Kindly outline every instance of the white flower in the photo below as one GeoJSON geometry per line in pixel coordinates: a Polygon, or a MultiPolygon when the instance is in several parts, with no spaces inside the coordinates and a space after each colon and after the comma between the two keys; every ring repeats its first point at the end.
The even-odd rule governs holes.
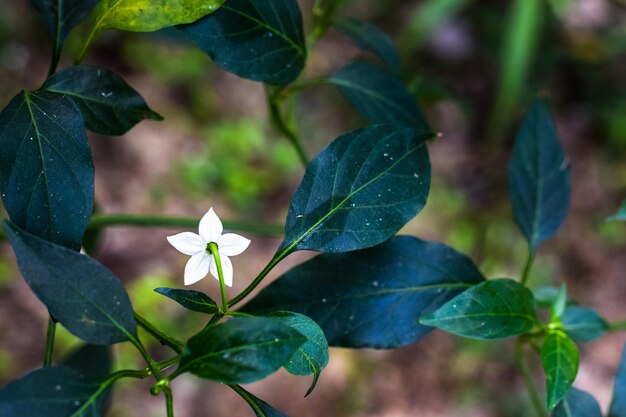
{"type": "Polygon", "coordinates": [[[231,287],[233,280],[233,268],[229,257],[240,254],[250,245],[250,240],[236,234],[230,233],[222,234],[223,230],[222,223],[211,207],[199,222],[199,234],[185,232],[166,237],[170,244],[183,253],[191,256],[185,267],[184,276],[184,285],[194,284],[206,276],[209,271],[219,281],[217,266],[214,258],[209,249],[209,243],[213,242],[217,244],[225,285],[231,287]]]}

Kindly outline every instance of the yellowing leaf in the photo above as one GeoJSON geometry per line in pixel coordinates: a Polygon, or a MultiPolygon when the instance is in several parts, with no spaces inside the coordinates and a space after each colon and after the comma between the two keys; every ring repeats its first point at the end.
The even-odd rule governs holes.
{"type": "Polygon", "coordinates": [[[96,10],[96,23],[95,30],[115,29],[138,32],[149,32],[180,24],[191,23],[217,10],[226,0],[102,0],[96,10]]]}

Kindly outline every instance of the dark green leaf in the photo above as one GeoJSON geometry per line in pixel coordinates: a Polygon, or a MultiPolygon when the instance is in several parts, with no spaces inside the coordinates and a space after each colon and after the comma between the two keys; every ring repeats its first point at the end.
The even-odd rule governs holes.
{"type": "Polygon", "coordinates": [[[336,21],[334,25],[339,31],[347,35],[356,43],[359,48],[372,53],[379,57],[393,73],[400,74],[400,60],[398,52],[393,41],[388,35],[373,24],[349,18],[336,21]]]}
{"type": "Polygon", "coordinates": [[[184,349],[182,355],[179,368],[176,372],[190,372],[203,378],[230,384],[249,383],[262,379],[275,371],[286,363],[302,344],[306,342],[306,337],[288,325],[277,319],[253,317],[235,317],[223,323],[208,327],[190,339],[184,349]]]}
{"type": "Polygon", "coordinates": [[[310,317],[321,326],[330,344],[334,346],[353,347],[394,348],[415,342],[430,332],[433,328],[420,325],[416,318],[437,308],[450,299],[473,285],[483,282],[484,278],[469,258],[442,244],[423,241],[413,237],[401,236],[392,238],[380,245],[369,249],[341,254],[329,254],[318,256],[292,269],[258,294],[243,310],[250,312],[266,312],[276,310],[295,311],[310,317]]]}
{"type": "Polygon", "coordinates": [[[470,338],[485,339],[505,338],[526,333],[537,324],[537,320],[534,309],[534,302],[533,295],[527,287],[515,281],[508,279],[494,279],[477,285],[458,295],[431,314],[420,319],[422,324],[436,327],[451,333],[470,338]]]}
{"type": "Polygon", "coordinates": [[[237,386],[236,391],[250,406],[254,412],[257,417],[287,417],[286,415],[280,412],[265,402],[246,391],[242,388],[237,386]]]}
{"type": "Polygon", "coordinates": [[[149,32],[175,25],[194,22],[203,17],[216,11],[227,0],[105,0],[101,0],[96,10],[96,20],[95,31],[114,29],[139,32],[149,32]]]}
{"type": "Polygon", "coordinates": [[[583,307],[572,306],[566,309],[561,319],[563,326],[563,330],[575,341],[588,342],[596,339],[604,335],[608,328],[608,326],[604,319],[591,309],[583,307]]]}
{"type": "Polygon", "coordinates": [[[546,376],[547,406],[551,411],[561,400],[574,381],[578,372],[579,358],[578,350],[574,342],[565,334],[561,332],[556,332],[548,335],[541,346],[541,357],[542,363],[546,376]]]}
{"type": "Polygon", "coordinates": [[[620,364],[616,375],[612,399],[610,404],[608,417],[626,417],[626,345],[625,343],[623,350],[620,364]]]}
{"type": "Polygon", "coordinates": [[[43,240],[19,229],[13,223],[5,221],[4,228],[13,246],[22,275],[38,298],[44,303],[52,315],[65,327],[76,336],[90,343],[101,345],[131,340],[136,336],[136,325],[131,304],[127,294],[119,281],[108,269],[89,257],[43,240]]]}
{"type": "Polygon", "coordinates": [[[67,97],[44,91],[23,92],[16,96],[0,114],[0,189],[5,207],[12,221],[24,230],[50,241],[76,249],[80,247],[81,240],[93,208],[94,167],[82,117],[76,105],[67,97]]]}
{"type": "Polygon", "coordinates": [[[424,132],[430,131],[425,118],[418,106],[415,98],[395,75],[373,64],[362,62],[356,62],[343,67],[328,78],[328,82],[337,86],[346,98],[364,118],[374,123],[386,123],[391,125],[411,127],[424,132]]]}
{"type": "Polygon", "coordinates": [[[535,252],[540,243],[554,235],[567,215],[570,195],[570,183],[568,162],[564,155],[548,108],[543,102],[537,101],[530,108],[517,135],[509,168],[509,185],[510,197],[516,222],[528,241],[531,251],[535,252]]]}
{"type": "Polygon", "coordinates": [[[624,200],[624,201],[616,214],[606,219],[609,221],[626,221],[626,200],[624,200]]]}
{"type": "Polygon", "coordinates": [[[80,109],[88,129],[103,135],[122,135],[143,119],[162,120],[161,116],[149,109],[143,98],[120,77],[115,73],[104,68],[85,66],[71,66],[55,74],[47,80],[43,86],[46,90],[66,95],[73,99],[80,109]]]}
{"type": "Polygon", "coordinates": [[[303,68],[306,58],[306,47],[303,34],[301,13],[296,0],[229,0],[219,11],[192,24],[178,27],[186,37],[209,55],[217,65],[241,77],[276,85],[288,84],[298,76],[303,68]]]}
{"type": "Polygon", "coordinates": [[[57,60],[66,39],[70,31],[84,19],[100,0],[30,0],[42,17],[53,39],[54,59],[57,60]]]}
{"type": "Polygon", "coordinates": [[[26,417],[98,417],[102,416],[101,403],[97,401],[93,402],[84,412],[77,415],[73,414],[94,394],[98,391],[99,383],[84,376],[80,371],[64,366],[51,366],[34,371],[17,380],[12,381],[0,390],[0,416],[13,417],[19,416],[26,417]]]}
{"type": "Polygon", "coordinates": [[[430,183],[430,165],[425,142],[431,135],[406,128],[399,128],[383,125],[373,125],[347,133],[336,139],[310,162],[301,183],[293,195],[286,224],[286,236],[279,251],[312,250],[323,252],[344,252],[373,246],[386,240],[393,235],[422,209],[427,199],[430,183]]]}
{"type": "Polygon", "coordinates": [[[110,351],[108,346],[98,345],[84,344],[70,353],[63,361],[63,365],[77,370],[87,377],[94,380],[104,380],[111,372],[112,365],[110,351]]]}
{"type": "Polygon", "coordinates": [[[304,376],[313,374],[314,378],[313,382],[306,395],[309,395],[313,390],[320,374],[327,364],[329,359],[328,348],[328,344],[323,331],[315,321],[304,315],[291,312],[276,312],[269,314],[269,317],[278,319],[298,331],[308,339],[292,356],[283,366],[289,372],[295,375],[299,375],[304,376]]]}
{"type": "Polygon", "coordinates": [[[553,417],[602,417],[602,413],[598,403],[593,396],[586,392],[575,388],[576,387],[570,387],[562,401],[555,407],[551,415],[553,417]]]}
{"type": "Polygon", "coordinates": [[[154,291],[167,297],[175,301],[187,309],[196,312],[208,314],[215,314],[219,309],[216,303],[210,297],[199,291],[167,288],[156,288],[154,291]]]}

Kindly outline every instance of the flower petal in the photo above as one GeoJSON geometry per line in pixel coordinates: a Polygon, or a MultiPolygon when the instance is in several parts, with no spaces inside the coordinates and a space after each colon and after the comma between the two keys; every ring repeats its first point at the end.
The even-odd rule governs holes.
{"type": "Polygon", "coordinates": [[[209,271],[209,267],[212,256],[205,251],[194,254],[187,263],[185,267],[184,276],[184,284],[189,285],[193,284],[197,282],[206,276],[209,271]]]}
{"type": "Polygon", "coordinates": [[[205,251],[206,247],[206,242],[198,235],[194,233],[190,232],[184,232],[172,236],[168,236],[167,239],[170,244],[179,251],[187,255],[193,255],[201,251],[205,251]]]}
{"type": "Polygon", "coordinates": [[[199,226],[199,234],[207,243],[212,242],[217,242],[223,231],[222,223],[212,208],[210,208],[206,214],[201,218],[199,226]]]}
{"type": "Polygon", "coordinates": [[[248,239],[239,235],[232,233],[228,233],[221,236],[217,242],[220,254],[223,254],[227,256],[233,256],[241,254],[249,245],[251,241],[248,239]]]}
{"type": "MultiPolygon", "coordinates": [[[[227,256],[221,255],[220,258],[224,280],[225,285],[232,288],[233,278],[233,268],[232,263],[227,256]]],[[[210,267],[210,271],[213,276],[219,281],[219,277],[217,267],[215,261],[212,256],[210,267]]]]}

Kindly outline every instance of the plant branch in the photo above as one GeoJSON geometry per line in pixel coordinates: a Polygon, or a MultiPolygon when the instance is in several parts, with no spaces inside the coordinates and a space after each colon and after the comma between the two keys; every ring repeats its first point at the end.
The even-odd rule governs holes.
{"type": "Polygon", "coordinates": [[[236,392],[240,397],[246,401],[246,402],[252,409],[257,416],[261,416],[266,414],[260,408],[257,403],[253,400],[251,394],[250,394],[240,386],[232,384],[227,385],[236,392]]]}
{"type": "MultiPolygon", "coordinates": [[[[174,216],[152,215],[116,214],[95,214],[91,218],[87,229],[100,229],[105,227],[116,226],[155,227],[155,226],[170,227],[198,227],[198,218],[174,216]]],[[[226,220],[222,222],[226,230],[235,230],[270,236],[282,236],[284,227],[276,225],[270,225],[226,220]]]]}
{"type": "Polygon", "coordinates": [[[140,327],[141,327],[145,330],[151,335],[158,340],[163,344],[168,346],[173,349],[177,353],[181,354],[184,343],[166,334],[158,329],[138,313],[135,310],[134,317],[140,327]]]}
{"type": "Polygon", "coordinates": [[[267,88],[266,92],[271,123],[292,145],[305,169],[309,163],[308,158],[301,143],[299,138],[295,132],[288,127],[284,120],[279,107],[278,94],[272,93],[267,88]]]}
{"type": "Polygon", "coordinates": [[[515,349],[515,357],[516,363],[522,375],[523,380],[530,397],[532,403],[538,417],[548,417],[548,416],[541,400],[533,379],[528,362],[524,354],[524,338],[518,338],[515,349]]]}
{"type": "Polygon", "coordinates": [[[252,283],[239,294],[228,302],[228,308],[232,307],[241,301],[251,293],[262,281],[273,268],[283,259],[290,253],[288,250],[286,250],[275,256],[266,266],[253,281],[252,283]]]}
{"type": "Polygon", "coordinates": [[[44,366],[49,366],[52,364],[52,360],[54,348],[56,329],[56,322],[50,315],[48,321],[46,344],[46,350],[44,360],[44,366]]]}
{"type": "Polygon", "coordinates": [[[521,284],[526,285],[531,271],[534,260],[535,255],[534,251],[530,248],[529,247],[529,251],[525,266],[520,280],[521,284]]]}
{"type": "Polygon", "coordinates": [[[624,321],[620,321],[611,323],[608,324],[608,330],[611,331],[626,331],[626,320],[622,320],[624,321]]]}

